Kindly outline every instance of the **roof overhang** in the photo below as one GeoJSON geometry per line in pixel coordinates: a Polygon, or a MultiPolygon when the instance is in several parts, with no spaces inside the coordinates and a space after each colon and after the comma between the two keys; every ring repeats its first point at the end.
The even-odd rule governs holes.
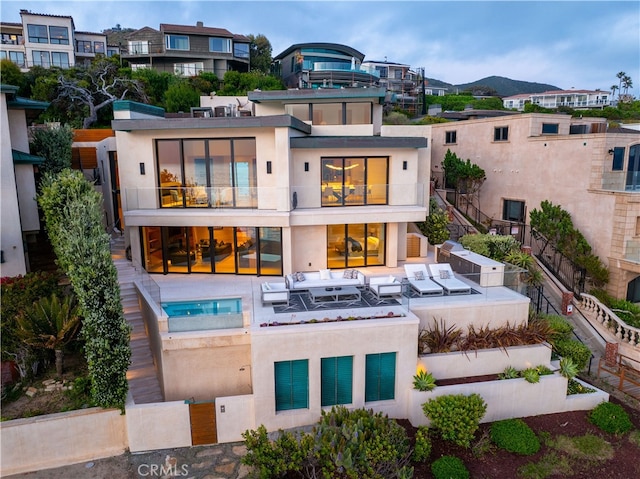
{"type": "Polygon", "coordinates": [[[248,99],[253,102],[257,103],[270,102],[307,102],[315,100],[326,99],[336,100],[371,99],[383,102],[386,94],[385,87],[363,87],[361,88],[338,88],[316,89],[297,89],[248,92],[248,99]]]}
{"type": "Polygon", "coordinates": [[[414,149],[427,147],[427,139],[423,137],[396,137],[364,136],[311,136],[307,137],[295,137],[290,139],[290,147],[300,149],[336,149],[340,148],[349,149],[380,148],[405,148],[414,149]]]}
{"type": "Polygon", "coordinates": [[[188,118],[137,119],[112,120],[112,129],[116,131],[170,130],[203,129],[211,129],[232,128],[236,129],[251,128],[272,128],[285,127],[294,129],[307,134],[311,134],[311,126],[294,117],[287,115],[271,115],[273,116],[232,117],[188,118]]]}
{"type": "Polygon", "coordinates": [[[12,149],[12,156],[14,164],[33,164],[38,165],[42,164],[45,160],[44,158],[27,153],[12,149]]]}

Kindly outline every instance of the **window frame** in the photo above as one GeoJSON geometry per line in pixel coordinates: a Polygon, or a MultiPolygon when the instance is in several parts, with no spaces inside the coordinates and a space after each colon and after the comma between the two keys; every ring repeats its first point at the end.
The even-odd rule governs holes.
{"type": "Polygon", "coordinates": [[[526,202],[523,200],[519,200],[504,198],[503,201],[503,210],[502,219],[505,221],[509,221],[519,223],[524,223],[526,218],[526,202]],[[518,202],[520,205],[520,212],[517,217],[510,216],[512,210],[510,205],[516,205],[518,202]]]}
{"type": "Polygon", "coordinates": [[[208,45],[209,49],[209,52],[214,53],[219,53],[228,54],[233,52],[232,41],[230,38],[220,37],[209,37],[208,45]],[[219,50],[214,48],[214,41],[220,41],[221,43],[222,49],[219,50]]]}
{"type": "Polygon", "coordinates": [[[93,45],[91,41],[89,40],[76,40],[76,52],[79,53],[83,53],[87,54],[89,53],[93,53],[93,45]]]}
{"type": "Polygon", "coordinates": [[[250,57],[250,44],[237,42],[233,42],[233,54],[235,58],[249,59],[250,57]],[[246,53],[245,55],[244,48],[245,46],[246,48],[246,53]]]}
{"type": "Polygon", "coordinates": [[[165,48],[168,50],[186,51],[190,51],[190,39],[188,35],[165,34],[165,48]],[[179,45],[186,41],[186,48],[179,45]]]}
{"type": "Polygon", "coordinates": [[[337,405],[353,404],[353,356],[338,356],[334,357],[321,358],[321,407],[327,407],[337,405]]]}
{"type": "Polygon", "coordinates": [[[50,68],[51,65],[50,52],[45,50],[43,51],[36,50],[32,50],[32,57],[34,66],[41,66],[45,68],[50,68]],[[43,60],[44,56],[46,59],[46,66],[43,60]],[[36,54],[40,58],[36,61],[36,54]]]}
{"type": "Polygon", "coordinates": [[[624,171],[624,165],[625,147],[614,147],[612,162],[612,171],[624,171]]]}
{"type": "Polygon", "coordinates": [[[41,24],[27,24],[28,40],[31,43],[49,43],[48,30],[47,25],[41,24]],[[45,36],[41,35],[45,34],[45,36]]]}
{"type": "Polygon", "coordinates": [[[445,131],[445,144],[456,144],[457,142],[457,130],[451,130],[449,131],[445,131]]]}
{"type": "Polygon", "coordinates": [[[93,51],[97,54],[105,54],[105,49],[106,47],[105,42],[99,41],[94,41],[93,44],[93,51]]]}
{"type": "Polygon", "coordinates": [[[69,31],[67,27],[54,25],[49,25],[49,44],[69,45],[69,31]]]}
{"type": "Polygon", "coordinates": [[[557,135],[559,132],[559,124],[557,123],[542,123],[541,132],[542,135],[557,135]]]}
{"type": "Polygon", "coordinates": [[[367,354],[365,360],[365,403],[379,401],[395,399],[395,388],[397,361],[396,352],[367,354]]]}
{"type": "Polygon", "coordinates": [[[51,52],[50,58],[52,67],[66,68],[67,70],[70,66],[68,52],[57,52],[53,51],[55,52],[51,52]]]}
{"type": "Polygon", "coordinates": [[[494,127],[494,142],[505,142],[509,141],[509,127],[507,126],[501,126],[499,127],[494,127]]]}
{"type": "Polygon", "coordinates": [[[300,359],[298,360],[280,361],[274,362],[274,387],[275,411],[279,412],[298,409],[309,409],[309,384],[308,359],[300,359]]]}

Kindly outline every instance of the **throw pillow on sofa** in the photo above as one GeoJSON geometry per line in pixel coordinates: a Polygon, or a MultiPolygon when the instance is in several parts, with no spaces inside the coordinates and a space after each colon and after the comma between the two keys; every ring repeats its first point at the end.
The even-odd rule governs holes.
{"type": "Polygon", "coordinates": [[[303,273],[301,272],[298,272],[294,273],[295,280],[299,282],[305,281],[305,277],[303,273]]]}
{"type": "Polygon", "coordinates": [[[328,280],[332,279],[331,277],[331,273],[329,269],[323,269],[319,270],[321,280],[328,280]]]}

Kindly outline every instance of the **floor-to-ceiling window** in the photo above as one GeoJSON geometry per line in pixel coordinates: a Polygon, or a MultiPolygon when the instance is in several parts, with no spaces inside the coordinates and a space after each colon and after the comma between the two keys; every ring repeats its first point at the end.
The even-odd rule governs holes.
{"type": "Polygon", "coordinates": [[[338,158],[321,158],[322,167],[321,189],[322,193],[322,206],[350,206],[387,204],[388,198],[388,157],[340,157],[338,158]]]}
{"type": "Polygon", "coordinates": [[[143,257],[146,270],[153,273],[223,273],[282,276],[282,234],[280,228],[266,227],[227,227],[223,226],[205,227],[142,227],[141,232],[143,257]]]}
{"type": "Polygon", "coordinates": [[[161,207],[229,207],[246,208],[255,207],[257,203],[256,143],[254,138],[240,138],[236,139],[197,139],[175,140],[156,140],[161,202],[161,207]]]}
{"type": "Polygon", "coordinates": [[[385,265],[386,233],[385,224],[381,223],[333,225],[327,226],[327,267],[337,269],[351,267],[385,265]]]}
{"type": "Polygon", "coordinates": [[[640,190],[640,144],[635,144],[637,145],[632,145],[629,149],[628,162],[627,177],[626,186],[625,190],[640,190]]]}

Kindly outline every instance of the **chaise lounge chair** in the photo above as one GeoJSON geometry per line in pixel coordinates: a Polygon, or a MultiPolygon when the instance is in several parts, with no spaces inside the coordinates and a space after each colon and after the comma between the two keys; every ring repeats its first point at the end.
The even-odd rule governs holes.
{"type": "Polygon", "coordinates": [[[444,288],[430,279],[430,278],[425,264],[405,264],[404,267],[409,282],[413,290],[417,292],[421,296],[442,296],[444,293],[444,288]]]}
{"type": "Polygon", "coordinates": [[[454,273],[449,263],[439,263],[435,264],[429,264],[429,269],[432,280],[443,287],[447,295],[462,295],[471,293],[471,287],[459,279],[455,278],[454,273]]]}

